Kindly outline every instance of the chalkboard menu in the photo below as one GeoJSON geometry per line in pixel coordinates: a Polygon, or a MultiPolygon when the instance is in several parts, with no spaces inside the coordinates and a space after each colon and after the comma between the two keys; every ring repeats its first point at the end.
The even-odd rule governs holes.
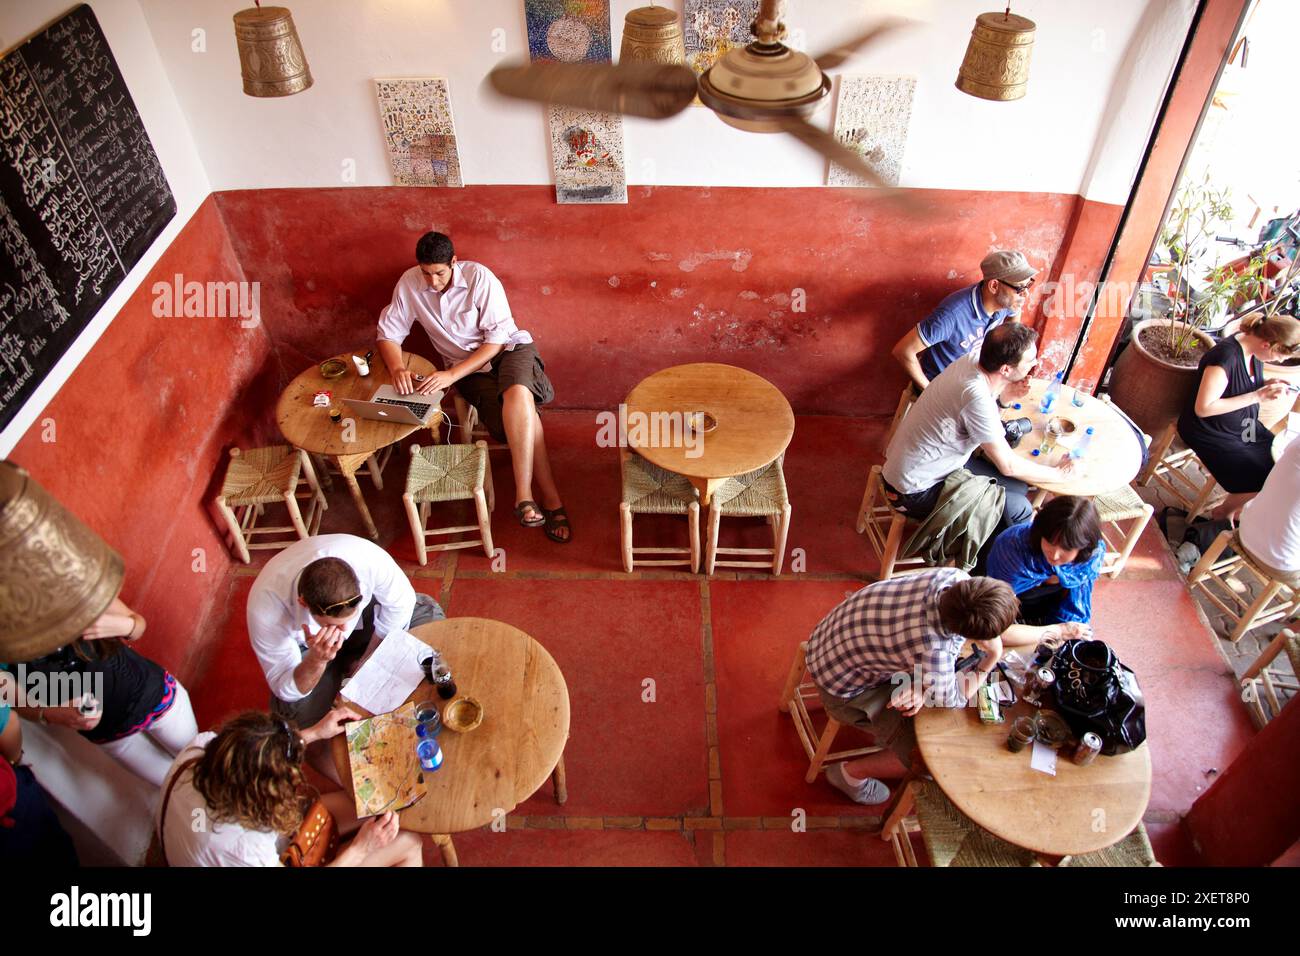
{"type": "Polygon", "coordinates": [[[5,426],[175,214],[177,206],[157,157],[103,33],[90,7],[83,4],[0,60],[0,429],[5,426]]]}

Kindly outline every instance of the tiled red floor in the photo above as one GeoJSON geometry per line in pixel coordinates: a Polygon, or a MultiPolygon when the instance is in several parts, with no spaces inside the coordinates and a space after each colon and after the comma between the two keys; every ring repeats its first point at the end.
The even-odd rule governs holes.
{"type": "MultiPolygon", "coordinates": [[[[440,595],[446,568],[456,564],[447,607],[453,616],[486,616],[510,622],[534,636],[554,655],[566,677],[572,704],[571,738],[566,753],[570,802],[558,808],[548,788],[514,810],[507,833],[480,830],[455,836],[465,865],[712,865],[720,853],[728,865],[893,865],[892,849],[871,832],[850,828],[797,833],[773,824],[800,808],[812,817],[875,815],[879,810],[853,805],[823,782],[803,783],[807,762],[788,717],[775,706],[796,646],[831,608],[875,573],[877,561],[852,527],[868,469],[882,457],[880,444],[887,421],[800,417],[785,466],[794,512],[785,572],[778,582],[761,573],[726,573],[704,584],[703,576],[622,576],[618,540],[619,452],[595,446],[595,412],[548,412],[545,423],[558,479],[576,529],[572,545],[557,545],[515,521],[508,453],[492,453],[498,501],[492,525],[507,575],[492,575],[492,563],[478,550],[432,555],[427,566],[418,566],[400,497],[406,466],[398,454],[390,464],[382,492],[360,479],[384,545],[423,592],[440,595]],[[672,826],[711,811],[703,595],[708,594],[722,809],[727,818],[748,818],[745,827],[720,830],[595,829],[590,818],[659,818],[653,825],[672,826]],[[646,679],[654,680],[655,702],[642,701],[646,679]],[[578,829],[550,829],[566,818],[578,829]],[[751,829],[765,816],[769,829],[751,829]]],[[[1148,830],[1162,863],[1179,866],[1196,860],[1178,818],[1254,733],[1230,676],[1152,522],[1121,580],[1101,582],[1094,599],[1096,630],[1137,673],[1147,698],[1149,740],[1155,772],[1148,830]]],[[[229,600],[195,661],[189,684],[200,726],[207,727],[240,708],[266,706],[266,685],[244,632],[244,606],[252,577],[232,576],[229,600]]],[[[641,517],[636,522],[637,545],[684,544],[685,520],[641,517]]],[[[336,482],[323,530],[357,532],[360,522],[342,485],[336,482]]],[[[766,545],[766,525],[727,520],[723,543],[766,545]]],[[[445,505],[447,524],[469,518],[467,505],[445,505]]],[[[839,747],[865,738],[844,730],[839,747]]]]}
{"type": "MultiPolygon", "coordinates": [[[[685,867],[697,865],[696,850],[683,832],[659,832],[616,830],[576,830],[552,829],[494,832],[484,829],[455,835],[454,840],[460,866],[500,866],[507,867],[544,866],[641,867],[652,866],[685,867]]],[[[426,864],[439,866],[441,858],[437,851],[426,850],[426,864]]],[[[711,836],[706,834],[702,838],[707,844],[711,836]]]]}
{"type": "Polygon", "coordinates": [[[699,585],[694,581],[510,580],[471,578],[455,582],[450,605],[452,615],[491,617],[522,628],[549,650],[565,676],[571,703],[571,735],[565,753],[569,801],[559,809],[545,790],[516,812],[582,815],[679,815],[709,807],[701,641],[699,585]],[[653,680],[654,701],[648,703],[646,681],[653,680]]]}
{"type": "Polygon", "coordinates": [[[774,830],[729,831],[724,838],[727,866],[871,866],[884,867],[896,865],[891,843],[881,839],[878,834],[862,830],[809,830],[805,832],[774,830]]]}

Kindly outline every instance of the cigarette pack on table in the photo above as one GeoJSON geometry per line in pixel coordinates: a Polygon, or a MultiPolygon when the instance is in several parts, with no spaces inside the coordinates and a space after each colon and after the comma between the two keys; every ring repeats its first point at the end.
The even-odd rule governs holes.
{"type": "Polygon", "coordinates": [[[332,392],[328,390],[322,390],[315,393],[314,394],[312,403],[314,407],[327,407],[331,404],[332,396],[332,392]]]}
{"type": "Polygon", "coordinates": [[[988,723],[996,723],[1003,722],[1000,705],[988,684],[984,684],[979,688],[977,695],[979,714],[981,722],[988,723]]]}

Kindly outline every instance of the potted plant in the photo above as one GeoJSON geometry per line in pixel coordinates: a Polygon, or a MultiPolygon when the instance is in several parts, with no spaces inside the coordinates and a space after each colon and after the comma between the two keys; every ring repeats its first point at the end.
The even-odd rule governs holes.
{"type": "Polygon", "coordinates": [[[1113,400],[1147,433],[1157,437],[1183,411],[1197,385],[1199,360],[1216,342],[1206,329],[1226,312],[1238,295],[1254,287],[1263,268],[1262,257],[1242,271],[1215,269],[1202,279],[1197,274],[1198,263],[1214,239],[1215,230],[1233,218],[1228,189],[1214,189],[1207,174],[1203,182],[1186,184],[1177,196],[1162,229],[1160,243],[1169,250],[1170,306],[1167,316],[1135,323],[1130,344],[1120,355],[1112,371],[1110,394],[1113,400]]]}

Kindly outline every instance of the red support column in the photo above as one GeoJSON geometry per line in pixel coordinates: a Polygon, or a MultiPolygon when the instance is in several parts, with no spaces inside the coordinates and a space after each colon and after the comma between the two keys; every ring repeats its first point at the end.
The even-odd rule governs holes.
{"type": "Polygon", "coordinates": [[[1206,864],[1220,866],[1268,866],[1300,838],[1300,702],[1290,702],[1252,741],[1219,778],[1191,807],[1184,821],[1195,849],[1206,864]]]}

